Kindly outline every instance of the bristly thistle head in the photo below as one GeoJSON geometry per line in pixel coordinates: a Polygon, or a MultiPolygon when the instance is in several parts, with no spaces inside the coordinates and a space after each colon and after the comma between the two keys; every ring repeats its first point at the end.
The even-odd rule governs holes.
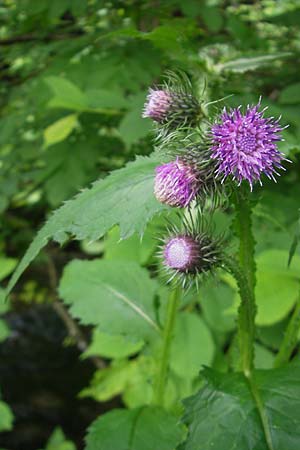
{"type": "Polygon", "coordinates": [[[161,153],[170,157],[176,157],[176,159],[170,162],[157,167],[154,188],[154,192],[157,199],[161,202],[173,207],[188,207],[194,199],[202,207],[208,200],[216,207],[223,192],[222,185],[216,179],[215,173],[216,169],[216,163],[211,157],[211,153],[205,141],[198,142],[194,142],[188,137],[173,143],[169,141],[167,145],[163,144],[160,148],[161,153]]]}
{"type": "Polygon", "coordinates": [[[263,117],[264,109],[259,112],[260,102],[255,106],[248,106],[244,115],[239,108],[227,111],[225,107],[219,121],[214,124],[211,129],[212,143],[212,157],[218,164],[216,174],[222,176],[222,182],[229,176],[238,181],[239,186],[244,179],[248,181],[252,190],[254,182],[259,181],[261,184],[261,177],[264,173],[269,179],[276,181],[274,175],[279,175],[275,169],[284,169],[280,162],[286,159],[282,153],[278,150],[277,144],[282,138],[280,133],[284,128],[279,125],[279,119],[274,121],[273,117],[267,118],[263,117]]]}
{"type": "Polygon", "coordinates": [[[223,254],[222,245],[223,237],[213,237],[210,227],[203,220],[199,213],[194,220],[191,215],[187,218],[182,219],[180,228],[173,225],[168,230],[168,235],[162,239],[159,256],[162,264],[163,272],[168,283],[172,282],[182,285],[183,288],[190,288],[193,284],[198,288],[199,281],[202,276],[212,272],[218,267],[222,266],[223,254]]]}
{"type": "Polygon", "coordinates": [[[194,95],[192,85],[188,77],[184,74],[180,74],[168,73],[168,80],[162,85],[154,89],[150,89],[144,108],[143,117],[152,119],[168,130],[188,126],[194,126],[203,115],[203,112],[200,104],[194,95]]]}

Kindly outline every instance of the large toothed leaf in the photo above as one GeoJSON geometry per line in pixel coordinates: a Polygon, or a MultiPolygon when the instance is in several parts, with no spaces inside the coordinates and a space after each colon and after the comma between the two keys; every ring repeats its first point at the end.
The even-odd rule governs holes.
{"type": "Polygon", "coordinates": [[[156,322],[154,306],[154,296],[158,288],[156,281],[150,278],[148,272],[133,261],[108,261],[102,260],[85,261],[75,260],[66,266],[59,288],[60,296],[70,307],[70,313],[84,324],[91,325],[97,325],[102,331],[112,334],[126,335],[138,340],[145,338],[154,332],[159,332],[159,328],[156,322]]]}
{"type": "Polygon", "coordinates": [[[135,161],[128,164],[123,168],[112,173],[104,179],[99,180],[93,184],[91,188],[85,190],[73,199],[67,202],[53,214],[37,235],[24,256],[10,281],[7,293],[11,290],[22,273],[43,247],[52,239],[60,243],[65,242],[69,237],[80,240],[87,239],[92,241],[98,239],[113,226],[117,224],[120,226],[120,234],[123,239],[136,232],[141,234],[149,220],[157,213],[166,208],[156,200],[153,194],[153,187],[155,168],[159,163],[156,155],[150,157],[138,157],[135,161]]]}
{"type": "Polygon", "coordinates": [[[254,375],[251,387],[248,380],[240,373],[234,373],[225,375],[208,369],[204,372],[207,382],[206,386],[195,395],[186,401],[186,413],[183,421],[188,425],[188,437],[181,450],[281,450],[285,449],[296,450],[300,449],[300,364],[298,362],[282,368],[270,370],[257,370],[254,375]]]}
{"type": "Polygon", "coordinates": [[[123,410],[117,409],[99,417],[90,427],[86,440],[86,446],[85,450],[175,450],[184,437],[185,431],[183,425],[179,424],[176,418],[159,407],[149,407],[151,406],[128,410],[123,410]]]}

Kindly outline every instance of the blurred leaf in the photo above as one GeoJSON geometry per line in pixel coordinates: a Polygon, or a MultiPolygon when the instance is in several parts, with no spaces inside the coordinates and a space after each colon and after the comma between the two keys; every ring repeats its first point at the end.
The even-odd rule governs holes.
{"type": "Polygon", "coordinates": [[[184,378],[195,378],[199,373],[203,365],[207,365],[211,364],[214,354],[214,343],[209,330],[203,321],[198,315],[193,313],[184,312],[177,315],[175,330],[171,346],[170,365],[171,369],[178,375],[184,378]]]}
{"type": "Polygon", "coordinates": [[[10,334],[10,330],[5,321],[6,320],[0,319],[0,342],[1,342],[8,338],[10,334]]]}
{"type": "Polygon", "coordinates": [[[5,402],[1,401],[0,402],[0,432],[9,431],[13,428],[13,424],[14,418],[13,414],[10,408],[5,402]]]}
{"type": "Polygon", "coordinates": [[[88,90],[85,94],[88,100],[89,107],[93,109],[113,108],[120,109],[128,108],[128,100],[125,99],[122,92],[117,90],[117,88],[113,91],[101,89],[92,89],[88,90]]]}
{"type": "Polygon", "coordinates": [[[270,55],[271,54],[252,57],[245,57],[223,63],[218,65],[217,68],[220,71],[226,71],[230,72],[243,73],[249,71],[255,70],[266,65],[268,65],[276,61],[286,57],[291,56],[291,54],[287,52],[283,52],[270,55]]]}
{"type": "Polygon", "coordinates": [[[99,260],[87,261],[74,260],[66,266],[60,283],[59,292],[61,297],[70,307],[70,313],[84,324],[90,324],[97,325],[101,331],[111,334],[117,334],[126,335],[137,340],[146,338],[154,332],[159,332],[159,328],[156,322],[154,306],[154,295],[158,287],[155,280],[151,280],[147,271],[133,262],[123,262],[99,260]]]}
{"type": "Polygon", "coordinates": [[[183,439],[185,435],[185,431],[183,425],[179,423],[176,418],[159,407],[153,406],[149,406],[136,409],[129,410],[123,410],[117,409],[99,417],[90,427],[86,439],[86,450],[174,450],[183,439]]]}
{"type": "Polygon", "coordinates": [[[57,427],[58,428],[55,428],[48,441],[45,450],[76,450],[75,446],[71,441],[67,440],[61,428],[57,427]]]}
{"type": "Polygon", "coordinates": [[[77,125],[77,114],[71,114],[58,120],[49,126],[44,130],[44,138],[45,146],[47,147],[64,140],[70,135],[73,130],[77,125]]]}
{"type": "Polygon", "coordinates": [[[269,369],[273,368],[274,358],[275,360],[275,354],[273,353],[265,347],[259,344],[255,344],[255,367],[258,369],[269,369]]]}
{"type": "Polygon", "coordinates": [[[0,256],[0,281],[6,278],[15,268],[17,264],[18,260],[14,258],[9,258],[4,256],[0,256]]]}
{"type": "Polygon", "coordinates": [[[288,86],[283,89],[280,94],[279,98],[279,102],[283,104],[289,104],[300,103],[300,83],[295,83],[293,84],[288,86]]]}
{"type": "Polygon", "coordinates": [[[106,358],[123,358],[134,354],[141,350],[144,344],[144,341],[135,341],[131,342],[127,339],[122,336],[116,335],[112,335],[104,333],[97,329],[94,329],[93,331],[91,343],[81,356],[84,358],[92,356],[99,355],[106,358]]]}
{"type": "MultiPolygon", "coordinates": [[[[206,381],[205,387],[185,402],[186,409],[184,421],[188,426],[188,437],[181,450],[210,450],[214,448],[218,450],[222,448],[230,449],[237,448],[241,450],[267,450],[271,448],[266,442],[264,433],[258,413],[256,400],[254,398],[248,382],[242,374],[237,373],[225,375],[205,368],[204,374],[206,381]]],[[[299,362],[276,370],[256,370],[252,383],[260,399],[267,424],[273,450],[299,450],[300,404],[300,388],[299,383],[300,369],[299,362]]]]}
{"type": "Polygon", "coordinates": [[[103,180],[97,181],[91,188],[84,191],[72,200],[66,203],[51,216],[49,220],[39,232],[24,256],[10,281],[7,292],[11,290],[25,269],[51,238],[61,243],[65,242],[69,235],[76,239],[85,240],[83,239],[97,240],[115,224],[119,224],[122,238],[128,237],[135,232],[142,233],[148,221],[156,214],[167,208],[157,201],[153,193],[154,170],[159,161],[155,155],[151,157],[137,157],[136,161],[130,163],[124,168],[114,172],[103,180]]]}
{"type": "Polygon", "coordinates": [[[60,77],[54,76],[50,76],[44,79],[53,92],[54,96],[51,100],[48,105],[50,107],[57,108],[61,108],[74,110],[81,111],[88,109],[88,102],[87,98],[83,92],[75,85],[70,81],[66,79],[60,77]]]}

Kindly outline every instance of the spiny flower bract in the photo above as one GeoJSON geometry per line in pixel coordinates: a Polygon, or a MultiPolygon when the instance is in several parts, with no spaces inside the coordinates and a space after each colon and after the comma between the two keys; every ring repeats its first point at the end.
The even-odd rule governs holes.
{"type": "Polygon", "coordinates": [[[154,185],[154,192],[157,199],[162,203],[175,207],[186,207],[195,197],[197,193],[197,180],[196,175],[192,168],[188,165],[183,163],[178,157],[176,160],[156,167],[156,173],[154,185]]]}
{"type": "Polygon", "coordinates": [[[194,284],[198,287],[201,276],[209,273],[222,264],[222,247],[223,237],[214,237],[209,226],[203,220],[202,215],[198,213],[194,219],[190,213],[188,217],[180,217],[181,223],[179,227],[173,224],[169,230],[167,236],[162,238],[162,244],[160,248],[159,256],[162,264],[163,273],[168,283],[172,281],[176,284],[181,284],[183,288],[188,288],[194,284]]]}
{"type": "Polygon", "coordinates": [[[219,121],[212,126],[211,132],[212,140],[211,157],[219,163],[215,174],[223,176],[222,182],[226,177],[231,176],[238,181],[239,185],[244,180],[248,181],[252,191],[253,183],[258,180],[261,184],[261,177],[263,173],[269,178],[275,180],[274,175],[278,175],[276,169],[283,169],[281,163],[285,156],[278,149],[277,144],[282,138],[280,133],[283,129],[279,124],[279,119],[275,120],[271,117],[266,119],[263,114],[266,108],[259,112],[260,102],[255,106],[248,106],[244,115],[239,108],[228,110],[224,109],[219,121]]]}

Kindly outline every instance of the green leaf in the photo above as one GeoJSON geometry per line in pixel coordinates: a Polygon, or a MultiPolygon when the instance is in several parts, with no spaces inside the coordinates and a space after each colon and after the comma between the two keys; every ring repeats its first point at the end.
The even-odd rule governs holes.
{"type": "Polygon", "coordinates": [[[114,172],[103,180],[98,180],[91,188],[84,191],[72,200],[66,203],[51,216],[49,220],[39,232],[28,249],[8,285],[7,293],[11,290],[25,269],[51,238],[63,244],[69,237],[80,240],[87,239],[91,241],[97,240],[116,224],[120,225],[121,238],[127,238],[136,232],[141,234],[149,220],[157,213],[167,208],[157,201],[153,193],[153,188],[155,168],[159,163],[156,155],[149,157],[139,157],[124,168],[114,172]]]}
{"type": "Polygon", "coordinates": [[[69,109],[79,111],[85,111],[88,107],[88,100],[84,93],[75,85],[70,81],[66,79],[60,77],[54,76],[50,76],[44,79],[53,92],[54,98],[50,100],[48,105],[49,107],[69,109]]]}
{"type": "Polygon", "coordinates": [[[102,331],[112,334],[119,334],[126,335],[138,340],[148,337],[154,332],[159,332],[159,328],[156,322],[153,302],[155,293],[158,287],[154,279],[150,279],[147,271],[134,262],[121,262],[100,260],[86,261],[74,260],[66,266],[60,283],[59,292],[61,297],[70,307],[70,313],[84,324],[97,325],[102,331]]]}
{"type": "Polygon", "coordinates": [[[281,91],[279,98],[279,102],[283,104],[291,104],[300,103],[300,83],[295,83],[288,86],[281,91]]]}
{"type": "Polygon", "coordinates": [[[225,71],[239,73],[243,73],[249,71],[255,70],[259,68],[270,64],[276,61],[291,55],[291,53],[285,52],[279,52],[281,53],[263,55],[252,57],[248,57],[240,58],[220,64],[216,66],[218,71],[225,71]]]}
{"type": "Polygon", "coordinates": [[[188,426],[189,431],[187,440],[181,450],[237,450],[298,450],[300,442],[300,386],[299,382],[300,372],[299,362],[279,369],[256,371],[252,385],[260,399],[263,406],[261,411],[265,419],[267,432],[270,437],[271,445],[267,444],[256,402],[253,395],[253,391],[245,377],[239,373],[225,375],[208,369],[204,371],[206,386],[185,402],[186,410],[184,421],[188,426]]]}
{"type": "Polygon", "coordinates": [[[75,446],[71,441],[67,440],[61,428],[57,427],[58,428],[55,428],[48,441],[45,450],[76,450],[75,446]]]}
{"type": "Polygon", "coordinates": [[[214,343],[209,330],[201,318],[197,314],[185,312],[177,316],[174,335],[171,347],[170,366],[176,374],[184,378],[195,378],[199,373],[203,365],[209,365],[212,361],[214,354],[214,343]]]}
{"type": "Polygon", "coordinates": [[[0,402],[0,432],[9,431],[13,428],[13,423],[14,417],[10,408],[5,402],[1,401],[0,402]]]}
{"type": "Polygon", "coordinates": [[[77,125],[77,114],[71,114],[58,120],[49,126],[44,130],[44,138],[45,146],[47,147],[62,141],[68,137],[77,125]]]}
{"type": "Polygon", "coordinates": [[[83,359],[84,358],[97,355],[107,358],[123,358],[134,354],[141,350],[144,344],[143,340],[135,342],[137,341],[131,342],[123,336],[107,334],[95,328],[92,335],[92,342],[82,355],[83,359]]]}
{"type": "Polygon", "coordinates": [[[146,93],[142,92],[135,97],[131,100],[132,104],[132,109],[125,115],[120,124],[119,128],[119,132],[126,145],[129,146],[138,141],[142,138],[148,135],[151,130],[152,125],[151,120],[146,118],[142,118],[141,112],[146,98],[146,93]]]}
{"type": "Polygon", "coordinates": [[[89,107],[93,109],[99,109],[112,108],[121,109],[128,108],[128,100],[124,98],[124,94],[122,92],[115,89],[112,91],[101,89],[91,89],[85,92],[88,101],[89,107]]]}
{"type": "Polygon", "coordinates": [[[128,410],[123,410],[117,409],[98,418],[90,427],[86,440],[86,446],[85,450],[175,450],[178,444],[183,440],[185,433],[184,427],[178,423],[176,418],[159,407],[149,407],[151,406],[128,410]]]}

